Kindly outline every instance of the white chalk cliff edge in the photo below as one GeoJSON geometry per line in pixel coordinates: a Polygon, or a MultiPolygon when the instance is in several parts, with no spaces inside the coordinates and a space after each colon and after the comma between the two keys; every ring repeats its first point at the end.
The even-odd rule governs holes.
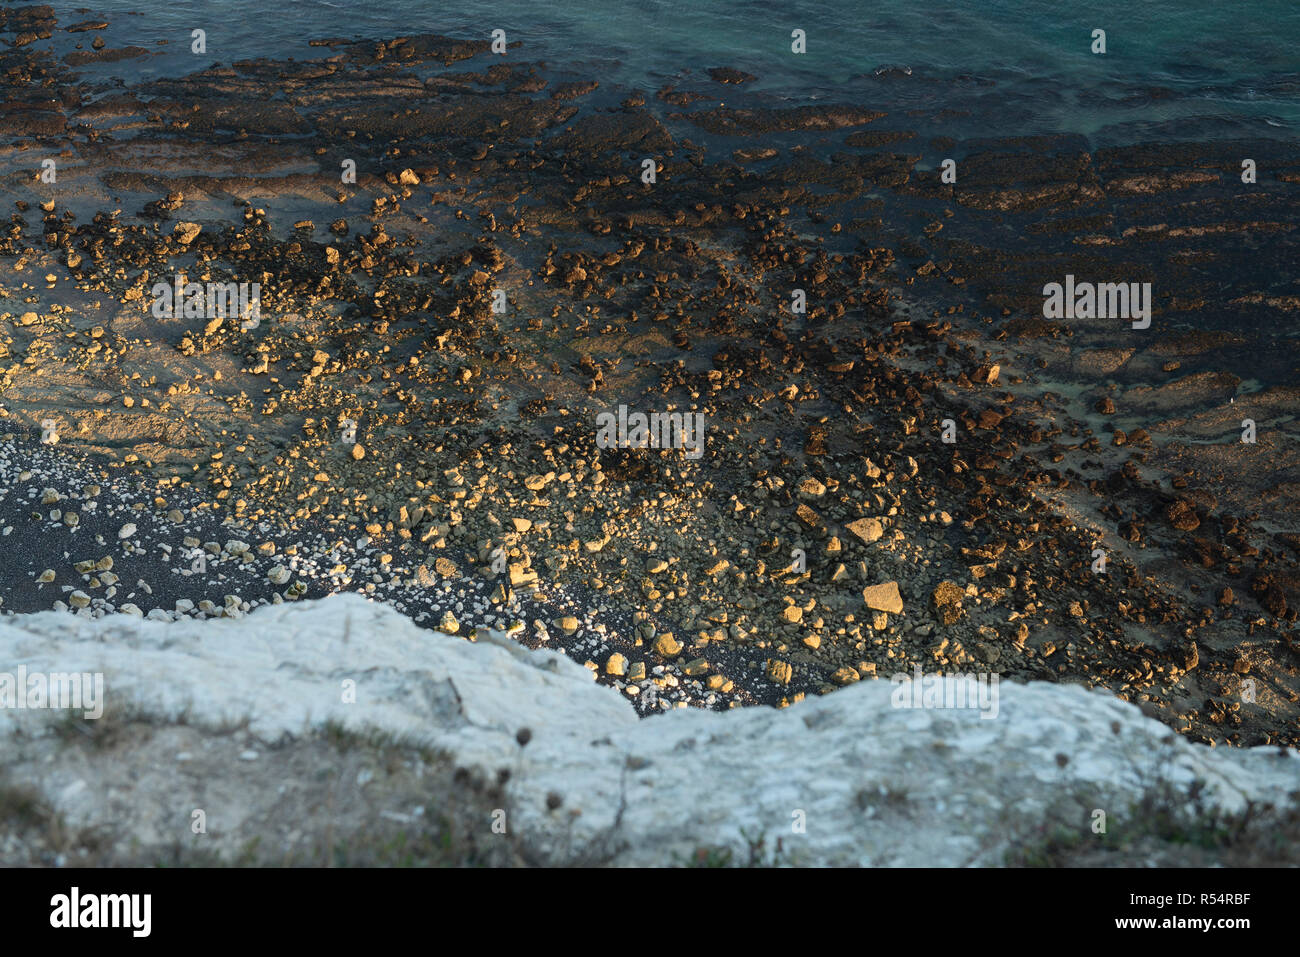
{"type": "MultiPolygon", "coordinates": [[[[1300,754],[1275,748],[1233,749],[1195,745],[1109,694],[1049,683],[1002,684],[999,716],[982,721],[977,710],[894,709],[889,681],[866,681],[780,711],[756,707],[724,713],[681,710],[642,721],[618,692],[595,684],[590,671],[554,652],[530,652],[501,638],[476,643],[419,629],[400,613],[352,594],[259,609],[242,620],[155,622],[115,615],[92,623],[54,612],[0,619],[0,671],[104,672],[108,716],[120,708],[168,719],[185,712],[190,725],[248,717],[252,734],[270,745],[333,721],[354,729],[377,728],[433,745],[467,768],[512,770],[506,793],[511,826],[542,860],[560,861],[574,846],[608,833],[622,864],[666,864],[686,860],[700,847],[731,847],[743,861],[747,837],[782,838],[787,861],[819,864],[952,865],[998,864],[1015,827],[1076,794],[1100,794],[1098,806],[1117,819],[1156,775],[1180,785],[1203,778],[1211,800],[1233,810],[1249,799],[1281,803],[1300,786],[1300,754]],[[342,687],[348,678],[356,682],[356,704],[343,703],[342,687]],[[515,735],[526,727],[532,739],[521,749],[515,735]],[[550,793],[563,796],[561,808],[547,810],[550,793]]],[[[20,727],[25,737],[57,713],[0,710],[0,752],[20,727]]],[[[96,801],[83,794],[52,797],[72,819],[93,820],[96,801]]]]}

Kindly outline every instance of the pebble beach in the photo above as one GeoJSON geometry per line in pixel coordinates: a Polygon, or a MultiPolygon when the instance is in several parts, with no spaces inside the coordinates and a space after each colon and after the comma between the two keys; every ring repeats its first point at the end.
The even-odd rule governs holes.
{"type": "MultiPolygon", "coordinates": [[[[972,111],[1001,109],[986,96],[952,119],[935,88],[973,83],[881,64],[815,101],[793,104],[737,53],[637,85],[533,52],[525,40],[423,31],[366,39],[317,30],[304,57],[249,57],[211,48],[183,72],[150,64],[177,51],[131,42],[129,18],[14,4],[0,9],[0,205],[0,612],[236,619],[256,608],[351,590],[392,605],[426,628],[475,640],[483,630],[565,653],[650,715],[677,708],[779,707],[918,668],[1105,687],[1195,742],[1300,745],[1299,339],[1300,155],[1284,130],[1252,118],[1248,131],[1180,121],[1105,142],[1066,132],[971,136],[972,111]],[[1042,288],[1070,276],[1153,285],[1150,328],[1107,316],[1045,317],[1042,288]],[[257,318],[158,311],[157,284],[257,283],[257,318]],[[599,420],[619,411],[702,417],[700,455],[668,443],[602,442],[599,420]]],[[[1158,105],[1171,95],[1151,86],[1117,93],[1158,105]]]]}

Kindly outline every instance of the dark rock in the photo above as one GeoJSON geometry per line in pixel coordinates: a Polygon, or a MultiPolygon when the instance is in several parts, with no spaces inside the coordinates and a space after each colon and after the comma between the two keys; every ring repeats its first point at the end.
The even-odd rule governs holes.
{"type": "Polygon", "coordinates": [[[738,84],[755,81],[757,77],[739,70],[723,67],[725,68],[711,68],[707,71],[710,78],[719,83],[728,84],[738,84]]]}
{"type": "Polygon", "coordinates": [[[1200,520],[1192,504],[1184,499],[1178,499],[1166,506],[1165,513],[1166,517],[1174,528],[1183,531],[1192,531],[1200,527],[1200,520]]]}

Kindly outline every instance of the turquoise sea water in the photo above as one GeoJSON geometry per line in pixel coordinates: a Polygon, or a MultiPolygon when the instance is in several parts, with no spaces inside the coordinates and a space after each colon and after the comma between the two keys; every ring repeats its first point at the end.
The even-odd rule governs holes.
{"type": "Polygon", "coordinates": [[[813,102],[834,99],[947,117],[950,136],[997,136],[1062,132],[1083,134],[1098,144],[1177,138],[1242,137],[1300,138],[1300,3],[1295,0],[1144,0],[1140,2],[1025,0],[756,0],[739,4],[711,0],[452,0],[215,0],[142,5],[136,0],[61,0],[52,4],[64,25],[100,12],[113,23],[106,35],[111,45],[139,44],[162,55],[113,65],[130,76],[183,74],[205,66],[261,56],[311,58],[329,53],[306,42],[321,37],[376,38],[427,32],[486,39],[497,27],[525,45],[508,55],[548,63],[586,77],[652,92],[673,79],[691,81],[709,67],[733,66],[761,77],[752,89],[778,100],[813,102]],[[190,54],[190,30],[207,30],[207,57],[190,54]],[[791,30],[807,33],[807,54],[791,54],[791,30]],[[1107,54],[1091,53],[1093,29],[1106,30],[1107,54]],[[874,72],[888,66],[910,68],[879,77],[874,72]]]}

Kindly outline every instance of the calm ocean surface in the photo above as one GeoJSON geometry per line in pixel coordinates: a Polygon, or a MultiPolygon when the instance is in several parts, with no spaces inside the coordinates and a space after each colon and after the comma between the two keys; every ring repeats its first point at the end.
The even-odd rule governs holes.
{"type": "Polygon", "coordinates": [[[312,37],[381,38],[418,33],[487,38],[496,27],[525,44],[508,55],[649,93],[675,79],[690,80],[709,67],[733,66],[761,77],[749,90],[791,103],[841,99],[890,110],[914,109],[945,116],[944,134],[960,137],[1069,132],[1084,135],[1096,145],[1154,140],[1254,137],[1300,138],[1300,1],[1144,0],[1133,2],[1034,0],[754,0],[742,4],[706,0],[571,0],[564,2],[529,0],[218,0],[148,4],[123,0],[59,0],[53,4],[64,26],[100,12],[113,24],[105,34],[110,46],[137,44],[162,54],[103,67],[135,78],[183,74],[209,65],[257,57],[317,58],[330,51],[306,45],[312,37]],[[189,33],[199,26],[207,31],[207,56],[190,54],[189,33]],[[790,34],[796,27],[807,32],[807,54],[792,55],[790,34]],[[1106,30],[1107,54],[1091,53],[1092,30],[1106,30]],[[877,68],[910,67],[911,76],[873,77],[877,68]]]}

